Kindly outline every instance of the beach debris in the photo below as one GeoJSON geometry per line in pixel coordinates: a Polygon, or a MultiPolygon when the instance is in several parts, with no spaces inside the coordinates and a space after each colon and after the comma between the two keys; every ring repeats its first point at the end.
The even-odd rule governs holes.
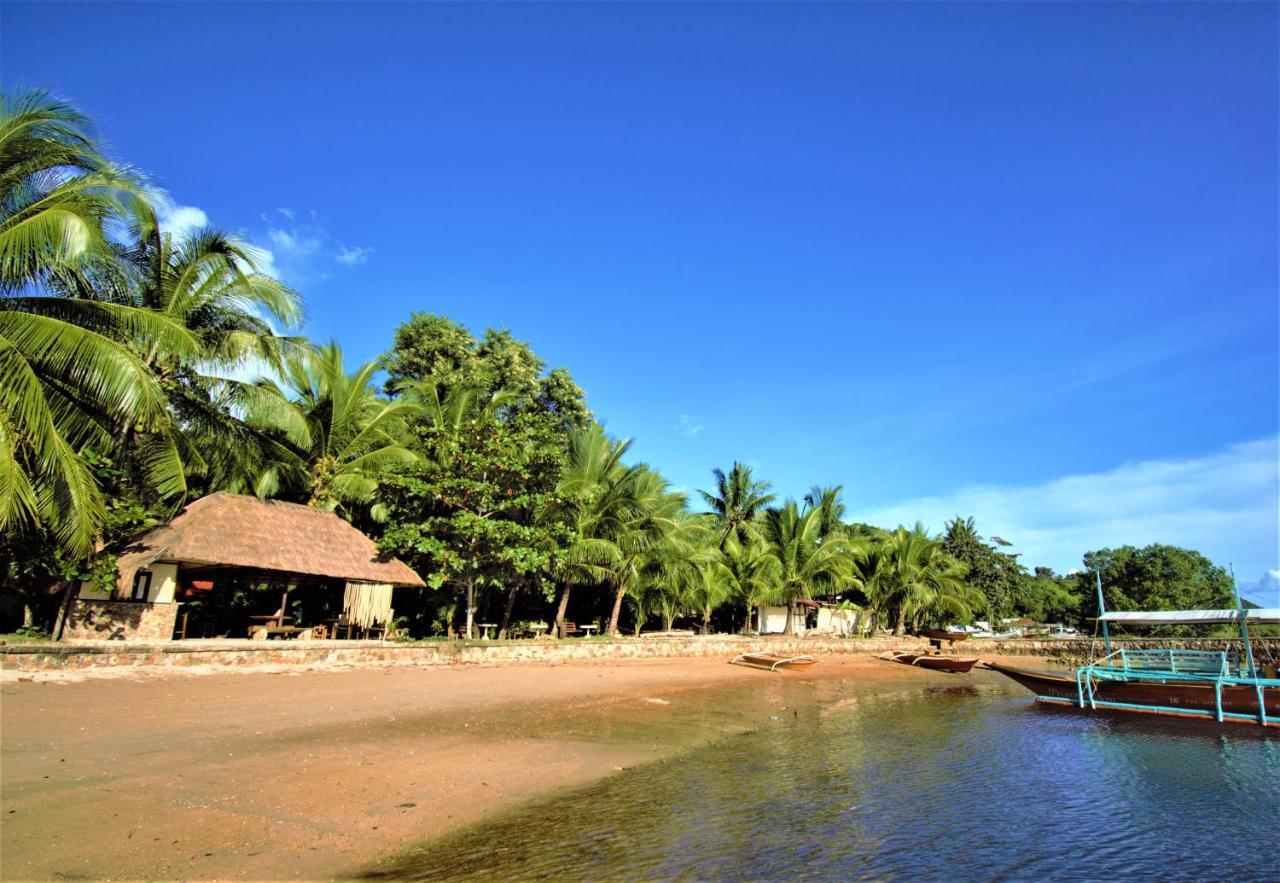
{"type": "Polygon", "coordinates": [[[650,704],[661,705],[669,705],[670,701],[659,698],[647,698],[643,701],[650,704]]]}

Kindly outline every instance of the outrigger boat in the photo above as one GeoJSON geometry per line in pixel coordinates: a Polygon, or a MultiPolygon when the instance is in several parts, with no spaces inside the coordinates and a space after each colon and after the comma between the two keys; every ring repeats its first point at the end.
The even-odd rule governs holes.
{"type": "Polygon", "coordinates": [[[969,636],[968,632],[958,631],[952,631],[941,629],[923,629],[918,633],[922,636],[934,641],[947,641],[954,642],[967,640],[969,636]]]}
{"type": "Polygon", "coordinates": [[[1100,625],[1107,655],[1066,675],[987,662],[987,666],[1034,692],[1037,701],[1089,710],[1109,709],[1214,720],[1218,722],[1248,722],[1280,727],[1280,680],[1271,666],[1262,673],[1254,656],[1248,632],[1249,624],[1280,624],[1280,608],[1243,608],[1237,596],[1237,609],[1160,612],[1105,612],[1099,580],[1100,625]],[[1241,632],[1244,659],[1223,651],[1136,649],[1111,650],[1109,624],[1139,625],[1237,625],[1241,632]]]}
{"type": "Polygon", "coordinates": [[[879,656],[879,658],[904,664],[934,670],[956,673],[968,673],[980,660],[976,658],[963,658],[896,652],[889,651],[879,656]]]}
{"type": "Polygon", "coordinates": [[[805,655],[786,657],[761,651],[753,653],[743,654],[730,660],[730,664],[744,665],[776,672],[781,668],[806,668],[815,664],[816,660],[811,656],[805,655]]]}

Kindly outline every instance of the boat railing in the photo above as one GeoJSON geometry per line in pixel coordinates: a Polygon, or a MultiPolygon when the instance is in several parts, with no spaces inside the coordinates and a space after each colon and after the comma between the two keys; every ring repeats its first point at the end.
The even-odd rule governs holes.
{"type": "Polygon", "coordinates": [[[1171,673],[1180,676],[1203,676],[1214,677],[1230,674],[1229,663],[1225,651],[1186,650],[1182,649],[1120,649],[1099,663],[1116,665],[1127,672],[1138,672],[1151,671],[1171,673]]]}
{"type": "MultiPolygon", "coordinates": [[[[1259,711],[1256,720],[1265,725],[1277,719],[1267,716],[1262,687],[1280,687],[1280,679],[1271,679],[1232,674],[1230,662],[1225,651],[1163,650],[1139,650],[1124,649],[1115,651],[1095,663],[1080,667],[1076,672],[1078,705],[1083,708],[1124,707],[1140,710],[1144,707],[1098,699],[1096,693],[1098,685],[1106,681],[1135,681],[1166,682],[1170,680],[1203,682],[1215,690],[1215,717],[1220,722],[1227,718],[1252,720],[1255,716],[1224,712],[1222,705],[1222,688],[1230,686],[1246,686],[1254,688],[1257,694],[1259,711]]],[[[1176,713],[1190,713],[1185,709],[1159,709],[1176,713]]]]}

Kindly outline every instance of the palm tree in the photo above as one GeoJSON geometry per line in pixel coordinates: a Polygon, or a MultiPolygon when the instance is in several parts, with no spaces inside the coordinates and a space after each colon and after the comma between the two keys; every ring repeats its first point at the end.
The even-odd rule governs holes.
{"type": "Polygon", "coordinates": [[[826,486],[814,485],[804,497],[806,508],[818,510],[820,519],[819,532],[823,538],[842,527],[846,507],[841,497],[843,490],[842,485],[826,486]]]}
{"type": "Polygon", "coordinates": [[[900,526],[881,540],[876,549],[863,563],[864,589],[879,609],[893,613],[895,620],[894,634],[904,635],[909,620],[916,627],[925,616],[968,618],[985,602],[981,594],[964,582],[965,566],[946,553],[938,539],[930,536],[920,523],[910,529],[900,526]]]}
{"type": "Polygon", "coordinates": [[[619,498],[621,520],[612,536],[600,537],[616,546],[613,562],[607,569],[606,581],[614,587],[614,597],[606,634],[617,635],[620,612],[630,585],[644,573],[672,564],[683,552],[689,538],[690,526],[686,518],[684,495],[669,493],[667,482],[657,473],[641,466],[627,474],[625,493],[619,498]]]}
{"type": "Polygon", "coordinates": [[[598,584],[606,580],[612,570],[621,564],[618,547],[614,540],[625,527],[633,512],[634,478],[640,467],[627,467],[620,461],[631,445],[630,440],[618,441],[609,438],[598,424],[593,423],[582,429],[571,429],[568,434],[568,452],[566,468],[557,487],[560,504],[548,509],[544,517],[559,520],[571,527],[574,536],[564,550],[560,566],[562,585],[555,616],[556,633],[561,637],[565,637],[565,617],[574,584],[598,584]]]}
{"type": "Polygon", "coordinates": [[[108,160],[99,149],[91,122],[71,106],[53,98],[47,91],[37,90],[13,96],[0,95],[0,283],[7,291],[47,287],[54,279],[66,284],[91,270],[94,259],[109,263],[115,259],[107,231],[112,222],[125,222],[135,208],[150,196],[140,177],[108,160]]]}
{"type": "Polygon", "coordinates": [[[735,460],[728,474],[717,468],[712,470],[717,484],[713,491],[700,490],[699,492],[716,517],[720,526],[722,541],[733,535],[742,543],[754,529],[757,516],[776,499],[769,491],[769,482],[753,480],[751,467],[735,460]]]}
{"type": "MultiPolygon", "coordinates": [[[[146,337],[168,351],[194,357],[200,343],[181,325],[136,306],[53,295],[88,288],[97,276],[110,275],[115,257],[105,229],[130,217],[146,194],[139,180],[102,158],[86,118],[41,91],[0,100],[0,363],[0,532],[39,527],[76,560],[90,555],[105,523],[106,505],[94,475],[80,452],[88,446],[109,455],[117,446],[114,430],[125,425],[160,434],[169,424],[165,396],[155,376],[126,343],[146,337]]],[[[142,452],[145,471],[158,493],[171,494],[184,486],[181,467],[162,449],[142,452]]]]}
{"type": "MultiPolygon", "coordinates": [[[[378,396],[371,382],[378,363],[366,362],[353,373],[346,373],[341,348],[334,342],[310,352],[295,353],[282,362],[284,387],[269,378],[260,378],[255,385],[262,394],[245,421],[274,436],[270,465],[258,476],[255,487],[260,496],[274,496],[284,489],[305,497],[307,504],[323,508],[349,510],[372,502],[377,486],[377,474],[392,465],[414,462],[419,456],[405,445],[405,419],[420,412],[421,406],[409,400],[390,402],[378,396]]],[[[370,512],[376,520],[383,516],[378,505],[370,512]]]]}
{"type": "Polygon", "coordinates": [[[801,509],[794,500],[787,500],[783,506],[766,510],[763,528],[764,536],[770,553],[778,560],[780,595],[788,607],[785,635],[793,634],[793,611],[797,600],[811,597],[815,594],[840,588],[851,576],[853,557],[850,549],[836,533],[825,538],[821,536],[822,518],[820,510],[811,508],[801,509]]]}
{"type": "Polygon", "coordinates": [[[715,578],[723,582],[727,593],[726,599],[744,607],[743,634],[751,631],[753,609],[775,600],[779,593],[780,561],[760,538],[750,537],[746,543],[740,543],[735,536],[721,547],[719,558],[712,566],[718,572],[715,578]]]}
{"type": "MultiPolygon", "coordinates": [[[[246,488],[263,462],[262,440],[235,416],[247,409],[268,407],[258,390],[230,375],[252,366],[280,372],[287,357],[300,356],[312,346],[304,339],[277,334],[271,322],[290,328],[302,319],[301,301],[295,291],[257,269],[262,253],[245,241],[209,227],[177,237],[163,231],[153,211],[140,208],[132,233],[133,245],[122,255],[128,271],[106,278],[99,289],[84,296],[142,307],[187,330],[200,345],[194,357],[176,354],[145,338],[131,344],[159,379],[176,419],[167,435],[138,438],[137,444],[145,449],[164,450],[191,474],[204,477],[210,486],[236,490],[246,488]]],[[[137,433],[127,427],[122,434],[125,447],[133,447],[137,433]]]]}

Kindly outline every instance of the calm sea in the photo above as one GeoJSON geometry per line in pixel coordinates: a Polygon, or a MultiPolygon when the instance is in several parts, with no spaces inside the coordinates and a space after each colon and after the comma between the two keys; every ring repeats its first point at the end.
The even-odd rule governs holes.
{"type": "Polygon", "coordinates": [[[1118,877],[1188,880],[1280,880],[1280,739],[1248,728],[1125,715],[1096,716],[1037,706],[1019,688],[979,685],[843,700],[771,713],[762,729],[726,740],[672,760],[628,771],[564,797],[527,806],[413,851],[379,875],[401,878],[750,879],[1101,880],[1118,877]]]}

